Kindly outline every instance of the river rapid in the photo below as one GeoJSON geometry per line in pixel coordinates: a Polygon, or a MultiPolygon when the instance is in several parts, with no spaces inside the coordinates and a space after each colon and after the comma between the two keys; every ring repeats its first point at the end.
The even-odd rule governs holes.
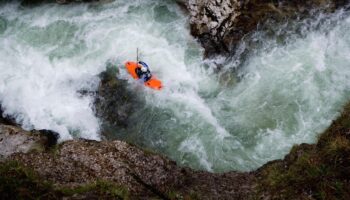
{"type": "Polygon", "coordinates": [[[295,144],[316,142],[317,137],[339,114],[343,105],[350,100],[350,37],[350,16],[347,12],[340,10],[333,14],[316,13],[313,18],[295,22],[287,22],[274,27],[272,36],[260,30],[241,41],[238,51],[228,60],[221,58],[202,60],[203,50],[189,32],[188,19],[174,1],[120,1],[97,4],[74,4],[66,5],[48,4],[28,8],[14,2],[2,2],[0,8],[0,101],[5,114],[13,117],[26,129],[49,129],[59,132],[61,141],[79,137],[101,141],[104,129],[102,120],[94,114],[93,95],[81,95],[80,90],[96,91],[99,83],[98,74],[104,71],[109,62],[119,68],[118,78],[128,80],[128,90],[133,91],[142,103],[129,117],[129,126],[125,128],[114,128],[111,134],[115,138],[131,142],[167,155],[182,165],[217,172],[233,170],[248,171],[256,168],[271,160],[283,158],[295,144]],[[154,91],[131,79],[123,67],[126,60],[135,60],[136,48],[141,50],[140,58],[149,64],[153,74],[163,81],[164,87],[163,91],[154,91]],[[220,71],[215,63],[222,63],[220,71]]]}

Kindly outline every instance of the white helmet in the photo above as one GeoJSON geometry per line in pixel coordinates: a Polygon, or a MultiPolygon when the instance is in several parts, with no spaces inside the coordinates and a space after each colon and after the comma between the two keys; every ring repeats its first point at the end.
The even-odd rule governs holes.
{"type": "Polygon", "coordinates": [[[142,72],[147,72],[147,68],[144,66],[142,66],[141,69],[142,72]]]}

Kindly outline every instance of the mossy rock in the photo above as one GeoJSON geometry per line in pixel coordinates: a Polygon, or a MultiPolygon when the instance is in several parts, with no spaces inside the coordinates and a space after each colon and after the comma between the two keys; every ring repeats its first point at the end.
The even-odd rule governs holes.
{"type": "Polygon", "coordinates": [[[24,199],[28,200],[35,199],[60,199],[64,198],[69,199],[78,197],[84,199],[129,199],[129,192],[125,187],[116,185],[115,183],[103,180],[97,180],[96,182],[83,184],[79,186],[75,187],[54,186],[51,182],[47,181],[39,176],[35,171],[27,167],[16,161],[11,161],[9,160],[4,162],[0,162],[0,199],[24,199]]]}

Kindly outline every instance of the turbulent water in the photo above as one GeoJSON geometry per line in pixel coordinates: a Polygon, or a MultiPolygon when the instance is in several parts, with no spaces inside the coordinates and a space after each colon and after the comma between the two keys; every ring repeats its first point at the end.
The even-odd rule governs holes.
{"type": "MultiPolygon", "coordinates": [[[[189,34],[187,19],[173,1],[128,1],[124,0],[100,4],[78,5],[64,5],[48,4],[31,8],[22,7],[17,3],[2,3],[0,10],[0,101],[6,115],[12,116],[27,129],[49,129],[59,132],[62,140],[78,137],[101,140],[102,121],[95,116],[92,96],[79,94],[80,90],[96,90],[99,82],[97,75],[105,70],[107,62],[112,62],[120,68],[119,78],[128,80],[129,88],[144,103],[130,115],[128,128],[116,128],[111,133],[117,138],[125,140],[162,152],[184,165],[199,169],[215,171],[240,170],[244,171],[256,168],[270,160],[281,158],[289,151],[293,144],[315,141],[317,137],[336,117],[344,104],[350,98],[350,56],[350,17],[344,12],[340,11],[330,16],[320,14],[311,20],[283,25],[277,30],[299,30],[271,40],[259,31],[249,39],[260,43],[242,63],[236,60],[237,55],[217,73],[212,61],[202,61],[202,49],[189,34]],[[123,66],[124,61],[134,60],[137,46],[142,51],[141,58],[149,64],[153,73],[164,82],[164,91],[153,91],[130,79],[123,66]]],[[[247,43],[241,42],[241,49],[247,49],[247,43]]]]}

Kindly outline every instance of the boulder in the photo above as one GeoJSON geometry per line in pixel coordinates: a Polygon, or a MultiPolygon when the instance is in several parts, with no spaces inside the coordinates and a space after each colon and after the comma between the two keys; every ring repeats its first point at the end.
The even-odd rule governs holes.
{"type": "Polygon", "coordinates": [[[117,77],[119,73],[117,67],[110,64],[108,64],[106,71],[102,72],[100,75],[101,82],[95,96],[95,102],[94,102],[96,114],[103,122],[107,124],[124,128],[128,126],[128,118],[135,108],[135,105],[139,104],[135,95],[135,94],[128,90],[126,80],[120,79],[117,77]]]}
{"type": "Polygon", "coordinates": [[[18,152],[26,153],[33,150],[42,151],[47,149],[56,144],[59,134],[52,131],[46,130],[37,131],[37,130],[30,131],[26,131],[19,127],[10,125],[6,125],[0,124],[0,157],[5,158],[15,153],[20,153],[18,152]]]}

